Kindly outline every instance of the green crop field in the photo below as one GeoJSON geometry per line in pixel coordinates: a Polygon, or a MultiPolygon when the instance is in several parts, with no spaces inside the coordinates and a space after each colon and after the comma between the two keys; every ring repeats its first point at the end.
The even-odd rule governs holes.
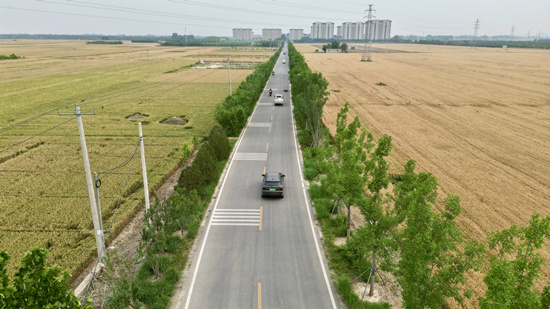
{"type": "MultiPolygon", "coordinates": [[[[88,45],[80,41],[0,41],[0,54],[16,54],[25,58],[0,62],[0,250],[8,250],[12,258],[8,271],[13,274],[25,252],[41,244],[51,252],[49,262],[69,268],[76,276],[95,254],[95,242],[76,116],[59,116],[57,110],[64,115],[74,113],[73,101],[77,103],[85,114],[95,111],[95,115],[82,116],[92,171],[97,172],[102,181],[100,193],[105,234],[115,235],[133,215],[143,207],[143,191],[139,149],[135,158],[131,160],[138,144],[138,123],[142,121],[149,183],[149,188],[158,187],[169,173],[177,167],[182,158],[184,143],[192,147],[193,136],[201,138],[208,134],[214,124],[213,113],[216,106],[229,94],[227,70],[187,68],[197,62],[197,57],[233,57],[213,47],[161,47],[154,44],[88,45]],[[186,121],[186,125],[173,125],[161,123],[172,116],[186,121]],[[122,204],[116,209],[118,199],[122,194],[122,204]],[[135,114],[142,115],[140,119],[133,119],[135,114]],[[126,165],[110,170],[128,161],[126,165]]],[[[233,90],[249,74],[251,70],[236,70],[231,72],[233,90]]]]}

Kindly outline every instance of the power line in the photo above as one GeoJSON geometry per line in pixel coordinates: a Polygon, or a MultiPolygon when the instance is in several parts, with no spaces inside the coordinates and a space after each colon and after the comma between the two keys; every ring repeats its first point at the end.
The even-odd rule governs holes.
{"type": "Polygon", "coordinates": [[[263,0],[255,0],[258,2],[270,4],[272,5],[283,6],[298,8],[307,9],[307,10],[324,11],[334,13],[336,13],[357,14],[357,12],[353,11],[347,11],[334,9],[326,8],[320,8],[320,7],[304,5],[288,2],[276,0],[269,1],[263,0]]]}
{"type": "MultiPolygon", "coordinates": [[[[112,216],[111,221],[107,230],[107,234],[111,234],[111,229],[114,223],[114,220],[122,200],[123,195],[128,182],[129,176],[130,178],[133,162],[139,148],[139,142],[132,156],[131,164],[124,183],[115,208],[112,216]]],[[[98,257],[92,276],[85,293],[84,300],[85,300],[91,287],[93,281],[96,274],[97,268],[101,261],[98,257]]],[[[103,256],[105,249],[105,245],[107,237],[104,237],[101,250],[98,256],[103,256]]],[[[83,301],[81,307],[82,309],[86,301],[83,301]]]]}
{"type": "MultiPolygon", "coordinates": [[[[211,25],[201,25],[185,23],[165,22],[145,20],[134,19],[126,18],[112,17],[95,15],[85,14],[74,13],[60,12],[43,10],[23,8],[12,7],[4,6],[0,6],[0,8],[11,9],[16,10],[36,12],[58,14],[62,15],[77,16],[89,17],[98,18],[118,20],[129,21],[141,22],[161,24],[179,25],[186,26],[210,27],[215,28],[220,28],[227,29],[232,27],[215,26],[211,25]]],[[[60,2],[56,4],[61,4],[60,2]]]]}
{"type": "Polygon", "coordinates": [[[139,148],[139,138],[137,144],[137,145],[133,155],[132,156],[113,168],[110,169],[104,172],[99,173],[97,174],[102,176],[97,179],[100,180],[104,177],[108,176],[110,174],[114,171],[125,166],[126,165],[134,158],[136,153],[137,153],[137,148],[139,148]]]}
{"type": "MultiPolygon", "coordinates": [[[[71,0],[67,0],[74,3],[65,3],[46,0],[39,0],[37,1],[48,3],[61,5],[81,7],[98,9],[102,10],[122,12],[137,14],[159,16],[164,17],[184,19],[190,19],[214,22],[229,23],[233,24],[238,23],[243,23],[242,20],[237,20],[209,17],[171,13],[148,10],[138,9],[135,8],[93,3],[84,1],[71,0]]],[[[264,25],[264,22],[260,22],[244,21],[246,24],[264,25]]],[[[202,25],[192,25],[194,26],[198,26],[202,27],[202,25]]]]}
{"type": "Polygon", "coordinates": [[[56,111],[61,108],[67,107],[69,105],[63,105],[65,106],[58,107],[41,114],[37,115],[27,119],[20,122],[1,129],[0,128],[0,133],[13,129],[19,126],[35,120],[45,116],[51,113],[56,111]]]}
{"type": "MultiPolygon", "coordinates": [[[[243,8],[239,8],[230,6],[220,5],[188,0],[181,1],[175,0],[169,0],[167,1],[183,4],[213,8],[224,10],[234,11],[239,12],[245,12],[257,14],[273,16],[273,12],[267,12],[264,10],[255,10],[243,8]]],[[[318,17],[298,15],[286,14],[279,14],[278,12],[277,16],[291,17],[302,18],[328,19],[328,17],[318,17]]]]}
{"type": "Polygon", "coordinates": [[[27,141],[39,136],[56,128],[62,125],[67,123],[72,120],[72,118],[59,124],[41,132],[22,141],[4,149],[0,150],[0,153],[4,152],[15,147],[24,143],[27,141]]]}

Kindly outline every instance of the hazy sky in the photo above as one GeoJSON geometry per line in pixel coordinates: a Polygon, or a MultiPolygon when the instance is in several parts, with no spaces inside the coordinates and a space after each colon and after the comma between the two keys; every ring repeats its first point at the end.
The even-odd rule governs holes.
{"type": "Polygon", "coordinates": [[[363,2],[358,0],[233,0],[229,1],[213,0],[99,0],[0,0],[0,34],[28,33],[35,34],[87,34],[170,35],[174,32],[181,34],[232,36],[232,28],[252,28],[255,34],[261,34],[262,28],[281,28],[285,34],[291,28],[303,28],[305,33],[310,33],[311,24],[316,21],[332,21],[337,26],[346,21],[363,21],[368,4],[374,4],[374,15],[379,19],[392,19],[392,35],[473,35],[476,18],[480,20],[478,35],[510,35],[514,26],[514,36],[550,36],[550,0],[465,0],[459,1],[437,0],[392,0],[363,2]]]}

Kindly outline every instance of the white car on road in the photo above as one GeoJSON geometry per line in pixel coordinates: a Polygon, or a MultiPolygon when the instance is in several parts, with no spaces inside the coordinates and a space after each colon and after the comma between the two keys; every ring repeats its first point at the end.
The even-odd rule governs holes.
{"type": "Polygon", "coordinates": [[[283,95],[281,94],[276,94],[274,98],[274,104],[277,105],[283,105],[283,95]]]}

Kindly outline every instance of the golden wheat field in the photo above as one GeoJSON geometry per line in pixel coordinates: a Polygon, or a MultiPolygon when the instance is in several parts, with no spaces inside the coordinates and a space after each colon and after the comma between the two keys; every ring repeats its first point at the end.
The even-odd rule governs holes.
{"type": "MultiPolygon", "coordinates": [[[[312,71],[321,72],[329,82],[330,96],[324,110],[324,123],[334,131],[337,111],[348,101],[353,115],[359,117],[363,126],[376,135],[387,134],[392,136],[394,146],[390,160],[393,172],[400,172],[407,159],[416,159],[419,170],[434,173],[440,185],[440,195],[455,194],[461,198],[462,214],[457,221],[464,234],[471,239],[483,241],[490,232],[508,228],[512,225],[526,225],[532,214],[536,212],[546,216],[550,215],[550,51],[521,49],[456,47],[395,44],[373,44],[372,62],[360,62],[363,46],[356,46],[355,52],[344,54],[314,53],[321,47],[297,43],[296,48],[303,54],[312,71]]],[[[542,254],[547,261],[538,286],[550,280],[550,245],[546,245],[542,254]]],[[[471,284],[478,293],[484,289],[481,274],[472,274],[471,284]]],[[[474,302],[465,303],[464,307],[476,307],[474,302]]]]}
{"type": "MultiPolygon", "coordinates": [[[[57,109],[63,114],[74,113],[73,102],[77,102],[83,112],[96,114],[82,117],[92,172],[98,173],[102,179],[100,194],[105,232],[112,238],[143,205],[144,199],[139,151],[136,158],[132,160],[138,141],[138,122],[142,122],[149,183],[151,189],[159,186],[181,161],[184,143],[192,147],[193,137],[202,138],[208,134],[215,122],[212,115],[216,107],[229,93],[227,69],[197,69],[189,67],[198,61],[210,58],[230,60],[234,62],[252,62],[252,55],[246,52],[238,52],[238,59],[230,52],[214,47],[162,47],[155,44],[125,42],[121,45],[87,45],[85,41],[62,41],[19,40],[15,41],[0,41],[0,54],[9,55],[13,53],[25,59],[0,61],[0,250],[7,250],[12,258],[8,267],[11,275],[17,269],[24,252],[43,244],[50,252],[49,261],[70,269],[75,276],[96,253],[87,187],[76,120],[74,116],[58,116],[57,109]],[[172,116],[186,121],[186,125],[170,125],[161,123],[172,116]],[[117,209],[118,200],[122,194],[122,202],[117,209]]],[[[231,70],[231,78],[234,89],[252,71],[248,69],[231,70]]]]}

